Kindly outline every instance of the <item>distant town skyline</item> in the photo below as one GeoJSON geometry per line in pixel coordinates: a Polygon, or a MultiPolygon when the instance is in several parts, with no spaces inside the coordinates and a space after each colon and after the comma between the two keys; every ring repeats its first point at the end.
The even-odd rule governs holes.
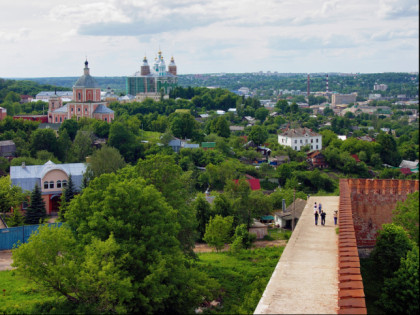
{"type": "Polygon", "coordinates": [[[267,72],[292,73],[342,72],[347,73],[416,72],[419,67],[419,0],[352,0],[276,0],[255,1],[211,0],[122,0],[74,1],[52,0],[35,1],[23,0],[13,2],[0,0],[2,9],[0,13],[0,77],[61,77],[81,75],[86,56],[93,76],[128,76],[139,70],[144,56],[153,61],[160,49],[167,64],[173,56],[178,67],[178,74],[267,72]]]}

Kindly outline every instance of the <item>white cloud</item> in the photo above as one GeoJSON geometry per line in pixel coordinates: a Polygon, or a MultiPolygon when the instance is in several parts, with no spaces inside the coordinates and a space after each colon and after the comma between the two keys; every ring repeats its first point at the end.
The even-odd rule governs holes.
{"type": "Polygon", "coordinates": [[[380,0],[380,7],[378,12],[378,16],[382,18],[389,19],[396,19],[414,17],[418,17],[419,11],[419,0],[380,0]]]}

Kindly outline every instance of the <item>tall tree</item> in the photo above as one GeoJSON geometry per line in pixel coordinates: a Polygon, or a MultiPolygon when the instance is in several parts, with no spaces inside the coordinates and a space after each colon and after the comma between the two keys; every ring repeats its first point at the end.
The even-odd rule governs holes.
{"type": "Polygon", "coordinates": [[[413,239],[419,245],[419,193],[418,191],[408,195],[406,200],[403,202],[398,202],[396,208],[393,212],[394,216],[392,222],[401,226],[406,230],[412,240],[413,239]]]}
{"type": "Polygon", "coordinates": [[[65,221],[65,214],[67,210],[68,206],[70,202],[74,197],[76,193],[76,192],[72,178],[71,174],[70,173],[68,182],[66,187],[63,189],[60,202],[60,208],[59,215],[60,221],[65,221]]]}
{"type": "Polygon", "coordinates": [[[89,163],[87,167],[87,171],[89,179],[92,179],[106,173],[116,172],[119,169],[125,166],[124,158],[122,157],[120,153],[116,148],[107,146],[106,145],[101,147],[101,149],[97,150],[91,155],[89,163]]]}
{"type": "Polygon", "coordinates": [[[42,198],[41,191],[38,185],[35,185],[35,187],[31,194],[30,200],[30,204],[26,211],[25,218],[25,223],[30,224],[40,224],[41,222],[46,216],[45,202],[42,198]]]}
{"type": "Polygon", "coordinates": [[[268,138],[268,133],[264,126],[256,125],[251,128],[251,131],[248,137],[251,140],[257,145],[262,145],[268,138]]]}
{"type": "Polygon", "coordinates": [[[211,208],[209,204],[203,195],[199,195],[194,202],[193,206],[195,214],[196,214],[197,224],[198,222],[197,230],[199,234],[199,240],[203,240],[206,230],[206,226],[210,218],[211,214],[211,208]]]}
{"type": "Polygon", "coordinates": [[[232,230],[233,216],[224,217],[217,215],[214,217],[210,218],[209,222],[206,226],[205,233],[203,239],[209,246],[215,247],[217,252],[221,250],[224,246],[224,245],[230,241],[230,235],[232,230]]]}

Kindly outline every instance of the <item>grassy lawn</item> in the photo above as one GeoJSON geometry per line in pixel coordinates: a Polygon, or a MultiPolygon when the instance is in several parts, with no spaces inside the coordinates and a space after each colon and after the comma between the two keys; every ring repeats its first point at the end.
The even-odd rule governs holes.
{"type": "Polygon", "coordinates": [[[18,275],[17,275],[15,271],[0,271],[0,314],[14,314],[33,313],[39,311],[39,306],[44,303],[56,300],[55,297],[45,295],[45,294],[37,290],[35,286],[25,279],[18,275]]]}
{"type": "Polygon", "coordinates": [[[268,229],[268,235],[274,240],[289,240],[289,239],[291,235],[292,234],[290,230],[288,230],[277,228],[271,228],[273,229],[268,229]]]}
{"type": "Polygon", "coordinates": [[[222,288],[221,293],[222,303],[222,307],[211,310],[211,313],[232,314],[246,314],[253,313],[271,276],[284,248],[282,247],[268,247],[251,250],[242,250],[239,254],[233,255],[228,252],[214,253],[203,253],[199,254],[198,267],[212,278],[216,279],[220,284],[222,288]]]}
{"type": "Polygon", "coordinates": [[[154,143],[158,143],[160,140],[160,136],[161,138],[162,133],[150,131],[141,131],[141,136],[142,140],[148,141],[154,143]]]}

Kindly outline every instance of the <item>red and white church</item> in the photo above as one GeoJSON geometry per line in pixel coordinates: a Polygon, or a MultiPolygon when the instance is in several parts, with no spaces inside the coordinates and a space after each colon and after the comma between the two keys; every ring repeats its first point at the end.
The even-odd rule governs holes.
{"type": "Polygon", "coordinates": [[[65,120],[74,117],[78,120],[84,117],[97,119],[110,122],[114,119],[114,110],[109,109],[106,102],[101,101],[101,91],[99,86],[94,78],[90,74],[87,59],[85,63],[84,73],[76,82],[73,87],[73,100],[65,105],[64,106],[61,97],[54,95],[49,99],[48,120],[49,123],[61,123],[65,120]]]}

